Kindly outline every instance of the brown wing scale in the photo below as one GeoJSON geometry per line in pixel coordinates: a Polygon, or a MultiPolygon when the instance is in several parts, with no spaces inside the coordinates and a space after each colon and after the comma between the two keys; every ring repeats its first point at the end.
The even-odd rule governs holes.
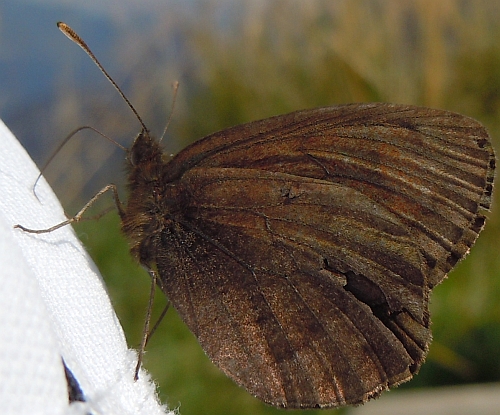
{"type": "Polygon", "coordinates": [[[428,300],[430,289],[443,280],[449,270],[467,253],[483,226],[485,217],[481,210],[490,206],[495,157],[485,129],[475,120],[448,112],[417,107],[386,104],[357,104],[297,112],[235,127],[213,134],[193,144],[166,163],[158,143],[143,131],[130,150],[130,200],[123,218],[123,230],[130,239],[132,252],[145,265],[158,267],[162,288],[211,359],[234,380],[260,399],[273,405],[292,408],[340,406],[361,403],[387,389],[411,378],[424,360],[431,339],[428,300]]]}

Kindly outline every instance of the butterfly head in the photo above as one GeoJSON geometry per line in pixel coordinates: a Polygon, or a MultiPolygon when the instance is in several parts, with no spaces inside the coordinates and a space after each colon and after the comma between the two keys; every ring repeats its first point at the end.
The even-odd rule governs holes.
{"type": "Polygon", "coordinates": [[[135,139],[133,145],[128,149],[127,156],[127,162],[132,169],[141,167],[149,163],[161,162],[162,155],[162,151],[157,140],[151,136],[148,130],[143,129],[135,139]]]}

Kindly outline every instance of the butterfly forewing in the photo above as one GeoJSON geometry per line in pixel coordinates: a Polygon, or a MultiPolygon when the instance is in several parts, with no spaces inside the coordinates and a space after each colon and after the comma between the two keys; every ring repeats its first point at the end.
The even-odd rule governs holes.
{"type": "Polygon", "coordinates": [[[302,111],[234,127],[209,136],[186,148],[169,162],[159,160],[157,145],[146,133],[139,136],[129,152],[143,156],[143,147],[153,146],[157,166],[145,172],[142,162],[131,166],[131,192],[123,229],[131,239],[132,251],[144,265],[157,266],[161,279],[160,285],[209,357],[230,377],[260,399],[277,406],[294,408],[338,406],[361,403],[388,388],[412,377],[423,362],[431,339],[428,303],[430,289],[439,282],[474,242],[485,221],[480,208],[489,208],[495,158],[485,129],[474,120],[444,111],[389,104],[359,104],[302,111]],[[148,185],[134,186],[139,179],[148,185]]]}

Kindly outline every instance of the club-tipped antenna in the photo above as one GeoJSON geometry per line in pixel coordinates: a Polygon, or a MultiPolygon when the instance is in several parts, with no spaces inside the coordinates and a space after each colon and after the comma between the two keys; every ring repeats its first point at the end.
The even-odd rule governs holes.
{"type": "Polygon", "coordinates": [[[98,67],[115,88],[124,100],[135,115],[140,123],[144,131],[148,131],[147,127],[138,113],[134,107],[116,83],[107,72],[84,41],[81,38],[71,27],[66,24],[62,22],[58,22],[57,25],[60,30],[71,40],[81,47],[93,61],[98,67]]]}

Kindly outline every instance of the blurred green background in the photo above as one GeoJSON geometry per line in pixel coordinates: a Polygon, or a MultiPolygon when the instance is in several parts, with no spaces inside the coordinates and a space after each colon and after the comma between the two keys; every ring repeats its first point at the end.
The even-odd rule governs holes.
{"type": "MultiPolygon", "coordinates": [[[[226,127],[295,110],[351,102],[384,101],[428,106],[456,111],[478,119],[489,129],[497,152],[500,146],[500,2],[484,1],[423,0],[275,1],[215,1],[161,2],[155,5],[155,17],[146,24],[135,17],[112,16],[113,42],[97,56],[115,78],[152,130],[160,135],[167,119],[172,100],[171,82],[181,82],[171,123],[164,139],[165,150],[175,153],[197,138],[226,127]]],[[[426,363],[413,380],[397,389],[457,384],[500,381],[500,315],[499,196],[497,192],[485,230],[465,261],[461,262],[446,281],[435,289],[431,299],[434,340],[426,363]]],[[[181,414],[275,414],[279,411],[261,403],[233,384],[210,363],[193,337],[172,309],[148,346],[144,364],[158,384],[160,398],[172,408],[179,406],[181,414]]],[[[82,86],[75,79],[86,78],[86,71],[94,71],[80,50],[61,35],[51,40],[50,48],[58,51],[61,71],[53,98],[28,117],[49,144],[37,147],[33,158],[41,163],[67,133],[80,125],[91,125],[128,146],[140,126],[104,79],[82,86]]],[[[149,292],[149,277],[131,260],[115,212],[97,221],[81,223],[75,227],[102,273],[131,347],[139,344],[149,292]]],[[[90,194],[112,180],[123,186],[122,154],[94,134],[71,141],[46,173],[69,214],[75,212],[90,194]]],[[[72,11],[73,20],[66,20],[92,47],[96,28],[79,24],[78,13],[72,11]]],[[[21,140],[27,140],[26,120],[13,128],[21,140]]],[[[155,313],[159,313],[166,302],[159,292],[155,313]]],[[[112,205],[108,199],[95,209],[112,205]]]]}

